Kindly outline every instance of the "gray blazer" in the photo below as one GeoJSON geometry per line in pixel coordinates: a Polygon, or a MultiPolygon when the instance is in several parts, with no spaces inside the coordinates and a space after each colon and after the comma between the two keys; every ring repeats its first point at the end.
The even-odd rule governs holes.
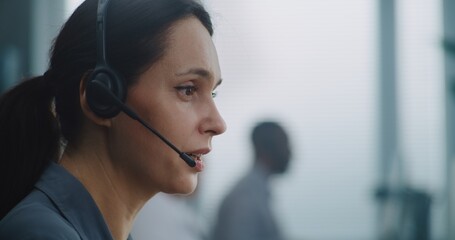
{"type": "MultiPolygon", "coordinates": [[[[0,239],[43,240],[111,240],[113,239],[100,211],[89,193],[79,181],[62,167],[52,162],[45,171],[39,180],[35,185],[35,189],[8,213],[0,222],[0,239]]],[[[127,240],[132,240],[131,235],[127,240]]]]}

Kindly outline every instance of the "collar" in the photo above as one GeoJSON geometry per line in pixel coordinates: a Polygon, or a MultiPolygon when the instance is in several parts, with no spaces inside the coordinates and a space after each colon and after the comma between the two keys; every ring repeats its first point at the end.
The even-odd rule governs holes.
{"type": "MultiPolygon", "coordinates": [[[[82,239],[96,239],[111,240],[113,239],[101,213],[92,197],[79,180],[77,179],[61,166],[55,163],[51,163],[45,171],[38,182],[34,186],[46,195],[53,202],[64,218],[68,220],[73,227],[78,232],[82,239]]],[[[132,240],[130,236],[127,240],[132,240]]]]}

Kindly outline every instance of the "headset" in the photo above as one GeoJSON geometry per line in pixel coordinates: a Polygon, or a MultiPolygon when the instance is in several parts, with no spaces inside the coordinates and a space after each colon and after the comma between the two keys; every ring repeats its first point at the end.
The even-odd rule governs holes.
{"type": "Polygon", "coordinates": [[[105,94],[99,94],[99,89],[98,85],[101,85],[108,89],[110,93],[123,103],[126,98],[126,87],[121,77],[116,73],[114,69],[110,67],[107,61],[106,54],[106,13],[109,0],[99,0],[98,4],[96,28],[97,60],[96,65],[87,82],[86,91],[86,96],[88,104],[92,111],[97,115],[104,118],[111,118],[117,115],[121,110],[118,105],[111,101],[112,99],[103,97],[105,94]]]}
{"type": "Polygon", "coordinates": [[[129,107],[125,103],[127,89],[123,80],[116,72],[114,69],[109,66],[106,56],[106,17],[109,0],[98,0],[97,18],[96,27],[97,60],[95,68],[89,77],[86,84],[86,99],[91,111],[101,118],[111,118],[117,116],[121,111],[123,112],[133,119],[141,123],[146,128],[158,137],[171,148],[191,167],[196,167],[196,162],[189,155],[181,151],[176,147],[156,130],[143,120],[129,107]]]}

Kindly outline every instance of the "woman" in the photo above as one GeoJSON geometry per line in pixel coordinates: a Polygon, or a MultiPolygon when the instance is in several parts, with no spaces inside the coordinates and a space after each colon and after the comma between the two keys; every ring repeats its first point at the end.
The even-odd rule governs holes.
{"type": "Polygon", "coordinates": [[[112,0],[108,3],[86,0],[73,14],[64,25],[53,46],[49,69],[44,75],[25,81],[2,96],[0,100],[1,210],[0,239],[127,239],[136,215],[146,201],[159,192],[189,194],[197,186],[197,173],[203,170],[202,155],[210,153],[212,137],[225,132],[225,124],[213,101],[214,90],[221,82],[219,63],[211,37],[213,32],[210,17],[201,5],[191,0],[112,0]],[[143,125],[153,126],[155,134],[147,130],[143,125]],[[164,139],[156,136],[160,133],[164,139]]]}

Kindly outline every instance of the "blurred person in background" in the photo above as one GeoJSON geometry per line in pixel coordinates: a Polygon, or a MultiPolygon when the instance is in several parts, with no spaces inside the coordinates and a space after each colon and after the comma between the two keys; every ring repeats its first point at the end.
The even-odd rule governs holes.
{"type": "Polygon", "coordinates": [[[221,203],[212,235],[212,240],[283,240],[283,235],[271,208],[271,194],[269,184],[271,176],[285,173],[288,167],[291,157],[291,152],[290,145],[287,133],[279,123],[268,121],[259,123],[255,126],[251,134],[251,138],[254,149],[254,162],[251,169],[233,188],[227,195],[221,203]]]}

